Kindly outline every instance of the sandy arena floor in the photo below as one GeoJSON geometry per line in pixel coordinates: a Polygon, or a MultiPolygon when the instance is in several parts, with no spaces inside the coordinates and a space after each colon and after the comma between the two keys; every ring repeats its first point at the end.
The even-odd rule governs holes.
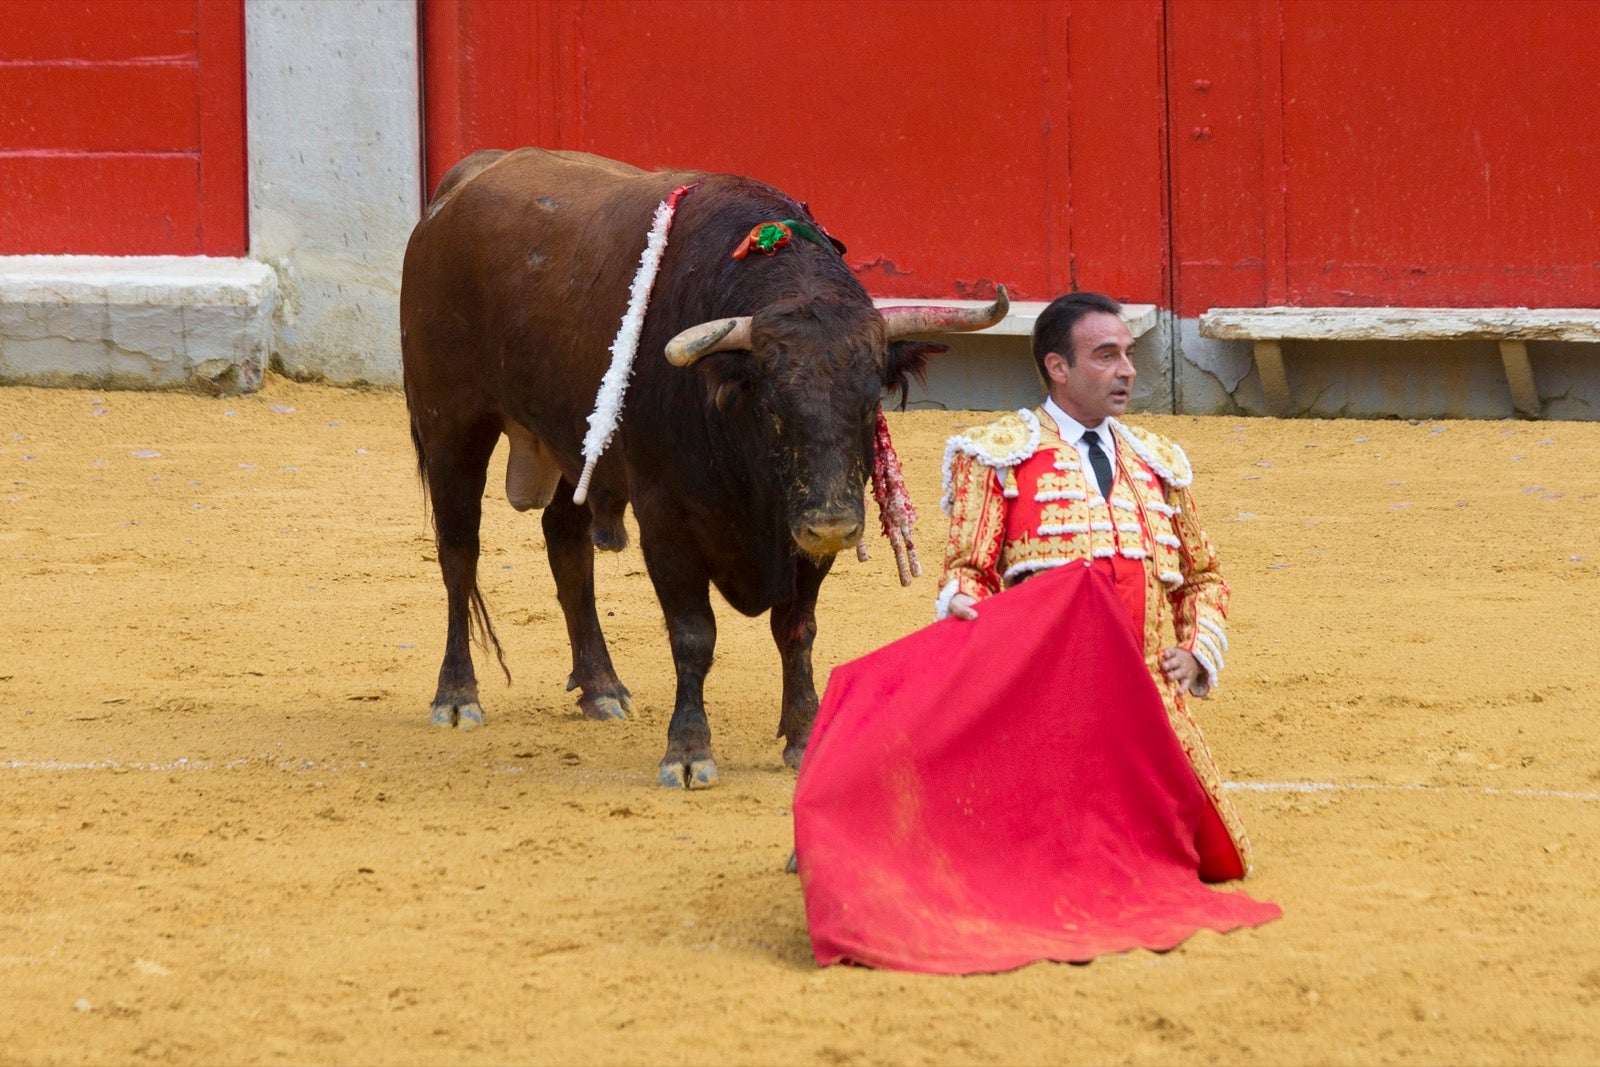
{"type": "MultiPolygon", "coordinates": [[[[813,966],[796,879],[786,876],[792,782],[775,739],[778,679],[766,623],[725,612],[708,696],[723,785],[691,795],[654,784],[673,687],[660,614],[636,550],[598,561],[602,614],[638,714],[625,725],[583,721],[563,690],[568,653],[535,518],[513,513],[491,480],[482,575],[516,684],[478,660],[488,725],[474,734],[431,730],[426,716],[443,642],[444,602],[398,395],[271,382],[261,395],[237,398],[0,389],[0,1064],[255,1063],[1592,1063],[1600,1059],[1600,724],[1590,682],[1600,611],[1600,424],[1148,419],[1188,447],[1205,515],[1234,589],[1232,651],[1219,695],[1198,709],[1257,847],[1253,893],[1283,904],[1283,921],[1225,937],[1204,932],[1176,950],[957,980],[813,966]]],[[[842,562],[822,592],[818,676],[928,620],[936,573],[900,590],[885,542],[875,538],[871,563],[842,562]]],[[[936,504],[943,437],[981,416],[929,411],[893,417],[931,572],[944,534],[936,504]]]]}

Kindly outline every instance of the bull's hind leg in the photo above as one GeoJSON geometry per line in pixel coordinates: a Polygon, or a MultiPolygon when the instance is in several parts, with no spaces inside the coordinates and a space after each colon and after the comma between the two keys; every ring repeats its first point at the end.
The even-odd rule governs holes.
{"type": "Polygon", "coordinates": [[[788,603],[774,606],[770,613],[771,630],[782,662],[782,698],[778,736],[785,738],[784,762],[797,770],[807,747],[819,702],[815,689],[812,662],[812,647],[816,632],[815,609],[818,592],[823,579],[831,568],[832,558],[817,565],[802,557],[798,562],[796,597],[788,603]]]}
{"type": "Polygon", "coordinates": [[[641,546],[666,619],[677,682],[674,711],[669,726],[666,752],[659,766],[659,783],[665,787],[707,788],[717,784],[718,771],[711,747],[711,733],[704,705],[704,681],[713,660],[716,638],[716,621],[710,604],[709,579],[702,574],[689,573],[680,554],[664,550],[647,537],[641,535],[641,546]]]}
{"type": "Polygon", "coordinates": [[[567,627],[572,654],[572,669],[566,689],[580,689],[579,706],[588,718],[600,720],[625,719],[632,706],[630,695],[615,673],[596,610],[593,565],[594,548],[590,536],[591,510],[573,503],[574,486],[563,479],[542,515],[548,557],[567,627]]]}
{"type": "Polygon", "coordinates": [[[490,456],[501,434],[498,425],[480,424],[426,443],[426,473],[433,506],[438,560],[447,592],[448,618],[446,646],[430,715],[435,726],[471,729],[482,725],[483,717],[470,647],[470,629],[474,607],[479,612],[480,622],[493,640],[477,584],[481,507],[490,456]]]}

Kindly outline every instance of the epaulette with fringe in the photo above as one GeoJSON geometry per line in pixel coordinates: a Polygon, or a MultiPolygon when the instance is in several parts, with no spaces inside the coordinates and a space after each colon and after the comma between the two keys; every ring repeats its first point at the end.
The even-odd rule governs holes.
{"type": "Polygon", "coordinates": [[[1156,474],[1162,481],[1175,488],[1186,488],[1192,483],[1193,477],[1192,467],[1186,455],[1178,445],[1164,437],[1149,430],[1125,424],[1112,418],[1111,423],[1114,429],[1129,446],[1156,474]]]}
{"type": "Polygon", "coordinates": [[[965,454],[996,471],[1009,498],[1016,495],[1015,481],[1012,469],[1033,455],[1039,446],[1041,428],[1037,416],[1030,410],[1020,409],[1016,412],[950,437],[947,442],[942,465],[943,491],[940,504],[942,510],[949,515],[952,498],[952,465],[957,454],[965,454]]]}

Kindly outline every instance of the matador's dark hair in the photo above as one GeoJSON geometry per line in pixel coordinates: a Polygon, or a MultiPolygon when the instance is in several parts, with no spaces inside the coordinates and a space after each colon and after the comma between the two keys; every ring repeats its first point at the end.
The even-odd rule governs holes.
{"type": "Polygon", "coordinates": [[[1070,342],[1071,332],[1076,322],[1091,313],[1102,312],[1120,316],[1122,308],[1118,302],[1103,294],[1091,292],[1073,292],[1058,297],[1041,312],[1036,321],[1032,336],[1033,355],[1042,380],[1049,381],[1043,358],[1052,351],[1063,356],[1069,366],[1075,365],[1075,354],[1070,342]]]}

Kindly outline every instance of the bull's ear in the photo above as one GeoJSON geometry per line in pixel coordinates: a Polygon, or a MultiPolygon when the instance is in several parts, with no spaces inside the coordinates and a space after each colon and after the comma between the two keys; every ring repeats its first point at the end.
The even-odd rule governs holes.
{"type": "Polygon", "coordinates": [[[741,353],[718,353],[699,360],[695,365],[695,369],[706,383],[708,404],[724,415],[745,401],[752,385],[751,361],[741,353]]]}
{"type": "Polygon", "coordinates": [[[899,407],[904,411],[908,398],[910,381],[914,380],[925,388],[928,361],[930,357],[947,351],[949,347],[938,342],[897,340],[889,343],[883,381],[886,393],[900,392],[899,407]]]}

